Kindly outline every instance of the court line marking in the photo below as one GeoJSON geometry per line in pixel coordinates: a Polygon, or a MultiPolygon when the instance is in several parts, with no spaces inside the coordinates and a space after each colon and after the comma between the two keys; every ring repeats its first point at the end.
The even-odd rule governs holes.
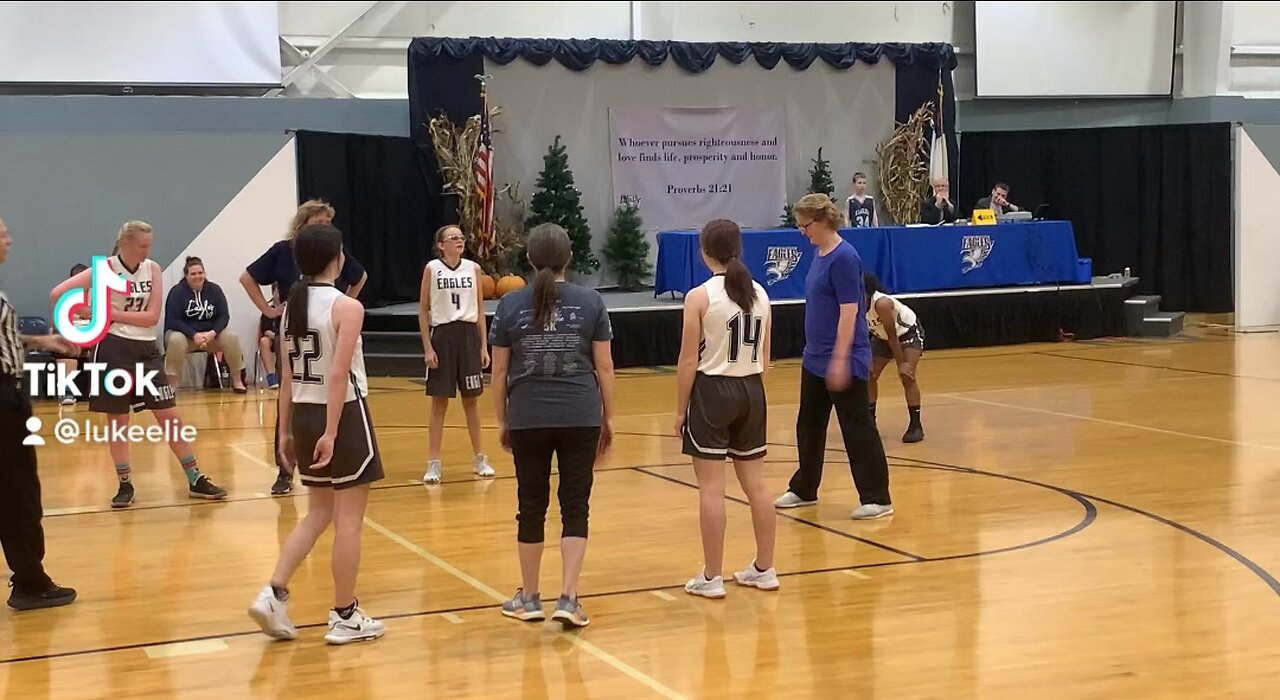
{"type": "MultiPolygon", "coordinates": [[[[127,509],[114,509],[108,506],[76,506],[60,508],[46,508],[43,513],[46,518],[124,512],[133,512],[180,508],[214,507],[219,505],[247,503],[265,500],[275,501],[307,498],[307,492],[296,489],[288,494],[277,495],[257,494],[241,498],[228,498],[220,501],[198,500],[164,503],[153,505],[134,505],[127,509]]],[[[442,480],[439,485],[432,485],[431,489],[449,485],[490,483],[500,480],[515,480],[514,474],[500,474],[496,476],[484,479],[469,477],[442,480]]],[[[688,466],[684,461],[677,463],[663,463],[622,467],[607,467],[594,469],[596,474],[624,472],[646,467],[657,468],[688,466]]],[[[412,488],[425,488],[420,480],[415,479],[404,483],[381,483],[371,486],[370,490],[377,493],[412,488]]]]}
{"type": "Polygon", "coordinates": [[[674,601],[678,599],[663,590],[655,590],[650,592],[655,596],[663,600],[668,601],[674,601]]]}
{"type": "Polygon", "coordinates": [[[846,575],[863,580],[870,580],[871,577],[860,571],[853,569],[846,569],[841,572],[846,575]]]}
{"type": "Polygon", "coordinates": [[[1262,377],[1258,376],[1189,368],[1176,367],[1164,365],[1154,365],[1127,361],[1088,357],[1080,357],[1048,351],[1034,353],[1042,356],[1081,361],[1160,370],[1173,372],[1186,373],[1223,378],[1235,378],[1274,382],[1280,379],[1275,377],[1262,377]]]}
{"type": "MultiPolygon", "coordinates": [[[[365,524],[402,547],[422,558],[500,603],[505,602],[507,598],[495,589],[457,568],[418,545],[408,540],[386,527],[366,517],[365,524]]],[[[601,661],[666,698],[685,700],[683,696],[650,676],[638,670],[597,646],[574,634],[561,630],[555,634],[572,643],[601,661]]]]}
{"type": "MultiPolygon", "coordinates": [[[[904,559],[862,564],[842,565],[813,569],[779,572],[779,578],[795,578],[843,571],[847,569],[872,569],[971,558],[1032,548],[1074,535],[1088,527],[1096,516],[1096,510],[1092,504],[1079,495],[1054,486],[991,472],[924,461],[923,465],[892,465],[898,467],[967,473],[1021,481],[1070,495],[1086,507],[1086,516],[1081,522],[1066,531],[1030,542],[995,550],[966,553],[929,559],[922,562],[904,559]]],[[[102,654],[141,649],[159,644],[257,636],[262,633],[256,629],[156,642],[135,643],[88,649],[82,649],[22,657],[0,658],[0,667],[26,662],[102,654]]],[[[381,620],[402,619],[456,613],[491,610],[492,603],[384,615],[381,620]]],[[[679,585],[663,585],[652,587],[601,592],[582,596],[591,599],[640,594],[657,590],[677,589],[679,585]]],[[[326,627],[325,622],[298,625],[298,629],[318,629],[326,627]]],[[[769,443],[785,447],[795,447],[784,443],[769,443]]],[[[893,458],[919,462],[909,458],[893,458]]],[[[624,471],[628,469],[613,469],[607,471],[624,471]]],[[[840,452],[835,447],[826,450],[840,452]]],[[[684,466],[680,464],[663,466],[684,466]]],[[[1113,504],[1123,508],[1123,504],[1113,504]]]]}
{"type": "Polygon", "coordinates": [[[1022,411],[1032,412],[1072,419],[1090,421],[1114,426],[1140,430],[1185,438],[1209,441],[1217,443],[1250,447],[1273,451],[1280,451],[1280,446],[1276,446],[1201,435],[1137,424],[1057,411],[1048,409],[1012,404],[965,396],[961,394],[948,393],[935,395],[963,401],[1022,411]]]}
{"type": "Polygon", "coordinates": [[[152,660],[171,658],[224,651],[229,648],[224,639],[220,638],[215,638],[146,646],[143,652],[152,660]]]}
{"type": "Polygon", "coordinates": [[[442,618],[454,624],[462,624],[466,621],[457,614],[449,612],[440,614],[442,618]]]}
{"type": "Polygon", "coordinates": [[[1280,597],[1280,582],[1268,571],[1235,549],[1212,537],[1171,519],[1107,498],[1076,491],[1029,479],[971,468],[906,457],[893,457],[893,459],[917,463],[913,465],[895,465],[901,468],[934,469],[943,468],[962,473],[969,473],[997,477],[1049,488],[1069,495],[1096,508],[1091,502],[1095,501],[1142,516],[1196,538],[1220,551],[1235,560],[1268,585],[1276,595],[1280,597]]]}
{"type": "MultiPolygon", "coordinates": [[[[903,550],[825,525],[780,511],[776,511],[777,517],[786,519],[833,534],[865,544],[914,561],[924,561],[928,558],[903,550]]],[[[635,471],[652,477],[697,490],[698,486],[676,478],[650,471],[645,467],[636,467],[635,471]]],[[[750,506],[749,502],[726,493],[724,499],[742,505],[750,506]]]]}

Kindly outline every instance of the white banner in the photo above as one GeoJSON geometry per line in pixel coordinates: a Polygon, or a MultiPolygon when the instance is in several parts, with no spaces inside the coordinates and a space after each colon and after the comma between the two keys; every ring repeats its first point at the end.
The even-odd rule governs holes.
{"type": "Polygon", "coordinates": [[[640,215],[646,230],[698,229],[708,221],[719,218],[731,219],[744,228],[778,227],[787,201],[786,184],[785,109],[691,108],[609,109],[614,202],[638,201],[640,215]]]}

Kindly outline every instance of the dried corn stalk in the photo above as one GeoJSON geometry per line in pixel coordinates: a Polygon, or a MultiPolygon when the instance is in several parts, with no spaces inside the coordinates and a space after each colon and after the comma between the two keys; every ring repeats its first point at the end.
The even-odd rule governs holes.
{"type": "MultiPolygon", "coordinates": [[[[480,226],[482,201],[476,183],[474,169],[480,133],[480,115],[473,115],[460,127],[442,114],[430,120],[427,126],[444,186],[444,193],[456,196],[459,225],[468,239],[469,247],[475,251],[475,233],[480,226]]],[[[485,270],[491,270],[498,254],[494,250],[487,260],[477,260],[485,270]]],[[[502,112],[500,107],[493,107],[489,110],[491,125],[502,112]]],[[[501,131],[494,127],[494,133],[501,131]]]]}
{"type": "Polygon", "coordinates": [[[931,102],[923,105],[905,122],[896,126],[892,136],[876,148],[881,192],[886,209],[894,221],[899,224],[919,223],[921,203],[929,188],[928,150],[925,134],[932,131],[934,107],[931,102]]]}
{"type": "Polygon", "coordinates": [[[519,181],[513,185],[509,184],[505,185],[496,193],[497,201],[495,207],[494,239],[490,261],[482,264],[487,273],[503,275],[521,273],[520,259],[524,254],[526,234],[527,203],[519,194],[519,181]]]}

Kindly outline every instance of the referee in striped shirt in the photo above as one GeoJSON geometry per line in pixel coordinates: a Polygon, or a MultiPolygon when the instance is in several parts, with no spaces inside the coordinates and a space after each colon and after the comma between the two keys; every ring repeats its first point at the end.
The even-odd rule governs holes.
{"type": "MultiPolygon", "coordinates": [[[[43,570],[43,561],[45,549],[40,488],[34,447],[22,443],[30,434],[25,424],[32,414],[30,399],[22,383],[26,347],[36,347],[60,354],[75,354],[76,348],[59,336],[20,336],[18,328],[19,313],[0,290],[0,540],[7,563],[12,572],[8,605],[15,610],[27,610],[67,605],[75,600],[77,591],[56,585],[43,570]]],[[[0,265],[6,261],[12,240],[6,225],[0,218],[0,265]]]]}

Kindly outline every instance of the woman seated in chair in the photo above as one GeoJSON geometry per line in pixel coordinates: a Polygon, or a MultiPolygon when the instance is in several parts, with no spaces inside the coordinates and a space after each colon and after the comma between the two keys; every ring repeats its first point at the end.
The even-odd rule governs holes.
{"type": "Polygon", "coordinates": [[[177,283],[168,294],[165,309],[165,324],[166,372],[171,386],[177,387],[187,355],[191,352],[222,353],[230,371],[232,387],[236,393],[246,393],[243,377],[243,363],[242,352],[238,338],[226,329],[229,321],[229,306],[223,290],[216,284],[206,279],[203,263],[199,257],[187,257],[184,267],[185,278],[177,283]]]}

